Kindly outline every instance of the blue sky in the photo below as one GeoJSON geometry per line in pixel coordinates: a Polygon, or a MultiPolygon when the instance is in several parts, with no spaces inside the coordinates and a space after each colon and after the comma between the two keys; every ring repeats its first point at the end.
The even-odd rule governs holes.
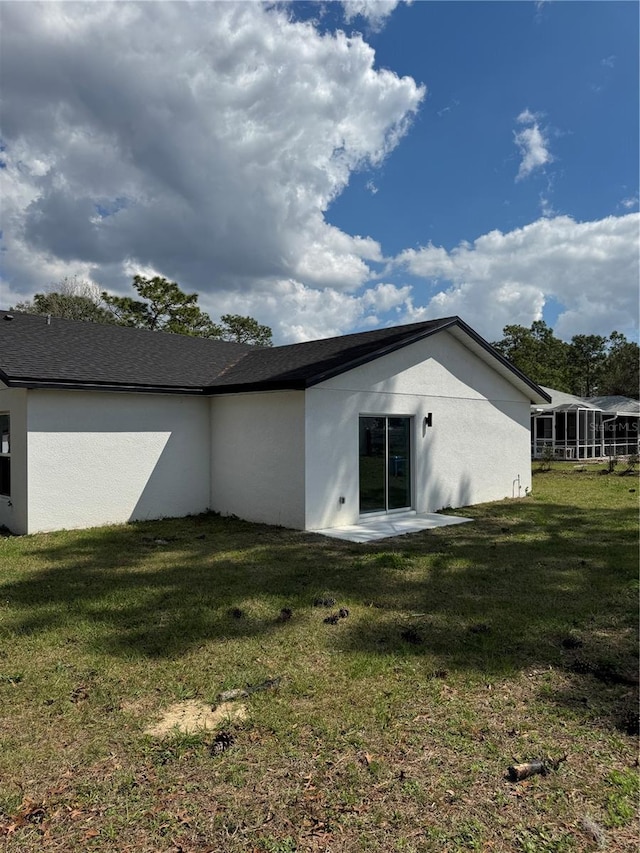
{"type": "Polygon", "coordinates": [[[504,324],[546,319],[564,339],[583,332],[607,335],[614,329],[638,336],[638,4],[634,2],[348,2],[265,5],[257,3],[2,4],[3,151],[3,237],[0,299],[4,307],[73,275],[116,293],[129,293],[133,273],[161,274],[200,294],[200,303],[214,318],[225,312],[249,314],[270,325],[279,343],[458,313],[488,339],[499,338],[504,324]]]}
{"type": "Polygon", "coordinates": [[[426,100],[410,132],[379,171],[354,177],[353,186],[330,208],[331,221],[349,230],[358,221],[364,233],[381,234],[385,252],[396,253],[429,240],[449,248],[495,228],[510,231],[536,219],[541,214],[541,195],[555,210],[586,220],[624,212],[621,202],[638,194],[638,6],[634,3],[560,2],[537,7],[528,2],[425,2],[397,8],[382,31],[369,37],[379,65],[409,75],[429,88],[426,100]],[[526,109],[539,116],[554,161],[516,184],[520,155],[514,143],[516,119],[526,109]],[[379,191],[372,198],[366,187],[370,179],[379,191]]]}

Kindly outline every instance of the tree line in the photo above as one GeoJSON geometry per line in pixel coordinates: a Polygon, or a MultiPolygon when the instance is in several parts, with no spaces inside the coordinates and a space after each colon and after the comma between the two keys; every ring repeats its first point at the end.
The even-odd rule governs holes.
{"type": "Polygon", "coordinates": [[[574,335],[569,343],[557,338],[544,321],[534,321],[529,329],[519,325],[508,325],[503,328],[503,339],[492,343],[494,347],[516,367],[538,384],[581,397],[619,395],[639,399],[639,374],[640,350],[637,343],[628,341],[624,334],[614,331],[607,337],[596,335],[574,335]]]}
{"type": "Polygon", "coordinates": [[[251,344],[272,347],[272,329],[259,323],[252,317],[235,314],[223,314],[217,324],[197,305],[199,295],[183,293],[178,284],[158,276],[147,278],[136,274],[132,285],[138,297],[111,295],[88,282],[66,277],[47,293],[36,293],[32,299],[17,304],[8,310],[19,312],[108,324],[251,344]]]}

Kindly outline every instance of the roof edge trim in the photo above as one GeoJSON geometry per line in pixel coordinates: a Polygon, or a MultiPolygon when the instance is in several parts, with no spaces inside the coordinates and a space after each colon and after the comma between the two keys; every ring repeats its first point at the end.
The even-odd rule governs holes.
{"type": "Polygon", "coordinates": [[[295,391],[304,390],[307,386],[303,380],[266,380],[249,383],[239,383],[231,385],[209,386],[203,389],[203,393],[208,396],[216,396],[239,393],[269,392],[272,391],[295,391]]]}
{"type": "Polygon", "coordinates": [[[452,325],[457,325],[473,340],[484,349],[489,354],[516,376],[519,380],[523,382],[544,399],[551,403],[551,397],[541,387],[535,383],[507,359],[486,340],[460,318],[456,316],[455,321],[452,325]]]}
{"type": "Polygon", "coordinates": [[[488,342],[459,317],[454,316],[435,328],[422,330],[408,335],[400,340],[377,349],[368,354],[310,378],[305,382],[305,387],[311,387],[322,382],[398,350],[404,347],[454,327],[458,327],[491,356],[506,368],[537,395],[550,402],[551,398],[546,392],[512,364],[488,342]]]}
{"type": "Polygon", "coordinates": [[[361,366],[400,349],[445,330],[456,324],[457,317],[444,322],[436,328],[423,330],[409,334],[400,340],[382,346],[365,355],[359,357],[309,378],[305,383],[305,387],[311,387],[355,368],[361,366]]]}
{"type": "Polygon", "coordinates": [[[146,385],[88,382],[75,382],[59,380],[37,380],[4,378],[0,377],[9,388],[21,388],[39,390],[71,390],[104,391],[131,393],[153,393],[191,395],[203,395],[206,391],[201,387],[187,387],[146,385]]]}

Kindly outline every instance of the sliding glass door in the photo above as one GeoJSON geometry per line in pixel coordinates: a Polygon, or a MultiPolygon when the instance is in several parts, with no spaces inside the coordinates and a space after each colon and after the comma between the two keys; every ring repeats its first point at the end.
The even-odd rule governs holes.
{"type": "Polygon", "coordinates": [[[386,511],[411,507],[410,425],[411,417],[377,417],[361,416],[359,422],[359,465],[360,509],[361,513],[386,511]]]}

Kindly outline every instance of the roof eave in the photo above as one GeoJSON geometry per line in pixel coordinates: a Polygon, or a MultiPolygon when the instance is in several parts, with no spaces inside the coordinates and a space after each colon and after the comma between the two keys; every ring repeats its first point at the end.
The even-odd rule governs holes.
{"type": "Polygon", "coordinates": [[[516,379],[527,386],[531,402],[536,403],[551,402],[551,397],[541,388],[511,363],[460,318],[456,316],[451,318],[434,328],[416,332],[390,344],[379,348],[366,355],[314,376],[307,379],[306,388],[315,385],[411,344],[452,328],[458,327],[486,352],[490,356],[501,364],[516,379]]]}
{"type": "Polygon", "coordinates": [[[456,321],[454,317],[451,321],[432,329],[424,330],[410,334],[398,341],[378,347],[366,354],[343,362],[332,368],[304,377],[293,377],[281,379],[264,380],[255,382],[220,385],[213,384],[205,389],[205,393],[214,395],[243,392],[285,390],[303,390],[375,360],[390,353],[445,329],[456,321]]]}
{"type": "Polygon", "coordinates": [[[496,349],[469,326],[460,318],[457,316],[450,326],[457,326],[463,331],[485,352],[495,360],[513,376],[512,383],[517,386],[523,383],[529,390],[530,401],[536,404],[551,403],[552,398],[538,385],[512,364],[496,349]],[[513,382],[514,378],[518,382],[513,382]]]}
{"type": "Polygon", "coordinates": [[[304,390],[307,386],[303,380],[271,380],[269,381],[262,381],[209,386],[203,389],[203,393],[208,396],[215,396],[239,393],[248,393],[293,390],[304,390]]]}
{"type": "Polygon", "coordinates": [[[0,373],[0,378],[5,385],[10,388],[16,388],[46,390],[71,390],[104,391],[131,393],[151,393],[193,395],[202,395],[206,392],[203,387],[183,386],[148,385],[142,384],[103,382],[90,382],[59,380],[47,380],[27,378],[12,378],[0,373]]]}
{"type": "Polygon", "coordinates": [[[435,328],[423,330],[409,334],[398,341],[379,347],[367,354],[343,363],[331,369],[319,373],[307,378],[305,387],[310,387],[361,366],[393,352],[445,330],[456,324],[456,318],[452,319],[435,328]]]}

